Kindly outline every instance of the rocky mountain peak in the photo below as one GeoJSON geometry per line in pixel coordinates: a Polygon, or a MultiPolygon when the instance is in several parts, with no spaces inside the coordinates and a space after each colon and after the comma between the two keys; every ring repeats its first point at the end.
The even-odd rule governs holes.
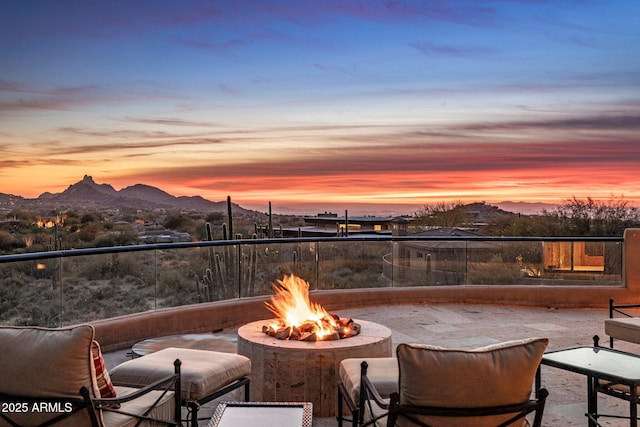
{"type": "MultiPolygon", "coordinates": [[[[203,212],[209,212],[214,211],[225,212],[227,208],[226,202],[213,202],[198,196],[184,196],[176,197],[158,188],[144,184],[137,184],[116,191],[110,184],[97,184],[91,175],[85,175],[81,180],[71,185],[62,192],[53,194],[49,192],[43,193],[36,199],[23,200],[24,203],[55,205],[59,207],[67,207],[93,209],[106,208],[162,209],[193,210],[203,212]]],[[[232,204],[232,211],[237,212],[249,212],[236,204],[232,204]]]]}

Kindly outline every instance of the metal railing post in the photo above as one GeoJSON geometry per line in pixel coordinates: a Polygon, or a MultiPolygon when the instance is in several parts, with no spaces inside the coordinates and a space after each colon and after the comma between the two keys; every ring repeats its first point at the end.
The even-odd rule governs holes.
{"type": "Polygon", "coordinates": [[[240,298],[242,297],[242,264],[243,264],[241,259],[242,257],[242,251],[240,243],[239,245],[238,243],[236,252],[237,266],[237,286],[238,292],[237,297],[240,298]]]}

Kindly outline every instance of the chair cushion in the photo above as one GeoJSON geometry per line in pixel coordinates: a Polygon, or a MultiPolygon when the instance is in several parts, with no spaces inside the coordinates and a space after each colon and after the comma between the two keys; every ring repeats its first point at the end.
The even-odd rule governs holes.
{"type": "MultiPolygon", "coordinates": [[[[548,338],[531,338],[523,340],[510,341],[472,350],[457,350],[418,344],[399,344],[397,351],[399,367],[399,385],[400,403],[407,405],[446,407],[485,407],[521,403],[527,401],[531,395],[535,374],[548,343],[548,338]]],[[[430,424],[451,426],[458,425],[488,426],[497,424],[497,420],[507,420],[509,415],[485,417],[452,419],[448,418],[424,417],[430,424]]]]}
{"type": "Polygon", "coordinates": [[[251,363],[249,358],[241,355],[204,350],[177,348],[169,347],[139,358],[124,362],[111,370],[110,375],[112,380],[115,385],[134,387],[140,387],[166,376],[171,375],[174,371],[173,363],[175,359],[181,359],[181,380],[182,400],[190,400],[197,401],[209,396],[219,389],[251,374],[251,363]]]}
{"type": "Polygon", "coordinates": [[[398,387],[398,363],[396,357],[382,357],[365,359],[357,358],[350,358],[342,360],[339,367],[339,379],[343,384],[353,404],[357,407],[359,403],[360,395],[360,385],[361,363],[366,360],[368,364],[367,377],[371,380],[379,394],[384,398],[388,398],[390,394],[397,391],[398,387]]]}
{"type": "Polygon", "coordinates": [[[604,323],[605,327],[605,334],[617,339],[639,344],[640,344],[640,317],[631,317],[627,318],[620,318],[606,319],[604,323]]]}
{"type": "MultiPolygon", "coordinates": [[[[97,386],[91,352],[91,346],[94,336],[94,329],[89,324],[71,327],[55,329],[36,327],[22,327],[0,326],[0,364],[2,371],[0,375],[0,392],[20,398],[36,398],[35,403],[39,403],[38,398],[81,398],[79,389],[83,386],[88,388],[92,396],[97,396],[97,386]]],[[[26,413],[5,414],[18,425],[40,425],[66,412],[66,408],[61,411],[37,411],[31,406],[26,413]]],[[[55,425],[62,427],[69,426],[90,425],[89,410],[83,410],[66,418],[55,425]]]]}
{"type": "Polygon", "coordinates": [[[93,340],[92,345],[92,354],[96,377],[96,380],[99,392],[99,397],[104,398],[116,398],[116,393],[108,372],[106,368],[104,359],[99,344],[96,340],[93,340]]]}
{"type": "Polygon", "coordinates": [[[80,397],[79,391],[82,386],[86,386],[94,398],[98,395],[98,388],[95,379],[95,370],[91,350],[95,329],[90,325],[81,325],[73,327],[54,329],[34,327],[16,327],[0,326],[0,366],[2,366],[2,379],[0,383],[0,392],[16,396],[31,397],[80,397]]]}

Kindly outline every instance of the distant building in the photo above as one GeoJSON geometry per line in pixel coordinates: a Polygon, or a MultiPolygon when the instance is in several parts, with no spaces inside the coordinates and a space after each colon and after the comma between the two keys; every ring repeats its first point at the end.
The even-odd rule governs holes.
{"type": "MultiPolygon", "coordinates": [[[[422,283],[426,285],[457,285],[464,284],[473,267],[480,268],[498,264],[504,273],[506,264],[511,264],[516,271],[520,270],[520,275],[528,280],[538,279],[543,276],[549,279],[561,279],[565,280],[578,279],[600,272],[604,274],[621,274],[620,248],[618,242],[586,241],[546,241],[527,244],[518,243],[511,246],[503,243],[484,240],[468,242],[446,237],[465,237],[482,236],[476,233],[460,228],[440,227],[414,234],[416,236],[437,237],[433,240],[399,241],[393,247],[393,252],[385,256],[383,260],[384,275],[399,282],[422,283]]],[[[495,277],[482,278],[492,284],[495,277]]]]}
{"type": "Polygon", "coordinates": [[[54,218],[56,219],[50,218],[42,218],[37,220],[36,225],[41,228],[53,228],[58,222],[59,224],[59,218],[54,218]]]}
{"type": "Polygon", "coordinates": [[[320,237],[356,235],[369,234],[392,234],[399,224],[403,224],[409,220],[407,218],[395,217],[355,216],[357,217],[341,216],[330,212],[318,213],[317,216],[310,216],[302,217],[306,225],[299,227],[282,227],[273,231],[277,237],[320,237]]]}
{"type": "Polygon", "coordinates": [[[144,243],[168,243],[187,242],[191,241],[191,237],[189,233],[183,232],[178,232],[170,230],[149,230],[147,231],[143,231],[138,234],[140,241],[144,243]]]}

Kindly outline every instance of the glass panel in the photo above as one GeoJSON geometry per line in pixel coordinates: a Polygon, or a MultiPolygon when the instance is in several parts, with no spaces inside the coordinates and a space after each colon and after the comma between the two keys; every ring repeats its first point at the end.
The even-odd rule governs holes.
{"type": "Polygon", "coordinates": [[[604,248],[604,254],[605,258],[604,263],[604,273],[609,276],[609,280],[622,280],[622,248],[623,246],[621,242],[606,242],[604,248]]]}
{"type": "Polygon", "coordinates": [[[283,242],[273,239],[266,243],[244,242],[227,246],[220,245],[156,250],[114,252],[107,254],[71,256],[72,251],[63,258],[0,263],[0,323],[11,325],[34,325],[55,327],[163,308],[243,297],[273,295],[272,284],[290,274],[295,274],[310,283],[310,289],[343,289],[396,286],[475,285],[604,285],[619,286],[622,281],[622,241],[587,240],[548,241],[506,240],[435,240],[369,241],[345,239],[334,241],[283,242]]]}
{"type": "Polygon", "coordinates": [[[242,278],[241,297],[273,295],[272,284],[283,279],[285,275],[295,274],[309,283],[312,290],[315,286],[315,255],[314,251],[315,243],[277,243],[277,239],[272,243],[248,244],[242,245],[240,254],[242,278]]]}
{"type": "Polygon", "coordinates": [[[237,245],[230,245],[226,246],[211,246],[196,248],[183,249],[184,255],[191,273],[189,277],[195,277],[195,282],[197,286],[197,300],[192,302],[203,302],[216,301],[228,299],[238,298],[239,294],[241,276],[240,271],[241,266],[238,262],[238,253],[239,249],[237,245]]]}
{"type": "Polygon", "coordinates": [[[534,285],[539,283],[543,255],[541,242],[530,242],[492,241],[476,242],[470,241],[468,245],[468,260],[467,265],[469,285],[534,285]]]}
{"type": "MultiPolygon", "coordinates": [[[[191,270],[191,274],[194,278],[194,288],[197,298],[198,303],[217,301],[221,299],[224,293],[222,283],[224,283],[222,272],[226,272],[226,268],[221,267],[220,256],[221,251],[211,246],[189,249],[184,249],[185,254],[188,254],[189,266],[191,270]]],[[[162,264],[160,264],[160,271],[164,270],[162,264]]]]}
{"type": "Polygon", "coordinates": [[[544,268],[545,272],[570,271],[572,266],[572,242],[544,242],[544,268]]]}
{"type": "Polygon", "coordinates": [[[604,271],[604,242],[583,242],[577,241],[573,243],[573,271],[579,271],[602,272],[604,271]]]}
{"type": "Polygon", "coordinates": [[[394,261],[393,270],[394,286],[420,286],[443,285],[460,285],[465,283],[466,259],[466,241],[422,240],[397,242],[394,246],[394,261]]]}
{"type": "Polygon", "coordinates": [[[620,242],[581,241],[577,240],[565,242],[544,242],[544,271],[542,276],[546,279],[545,284],[552,284],[556,282],[563,285],[584,285],[585,281],[596,282],[600,285],[619,284],[621,280],[622,246],[620,242]]]}
{"type": "Polygon", "coordinates": [[[0,264],[0,324],[18,326],[33,326],[56,327],[61,326],[61,289],[60,258],[36,261],[23,261],[0,264]]]}
{"type": "Polygon", "coordinates": [[[156,282],[157,286],[157,308],[173,307],[191,304],[215,301],[224,299],[224,294],[220,287],[215,274],[215,267],[210,271],[210,267],[207,248],[194,248],[163,249],[155,251],[157,266],[156,282]]]}
{"type": "Polygon", "coordinates": [[[383,275],[383,267],[387,259],[391,247],[389,242],[362,241],[356,241],[345,239],[344,241],[322,242],[318,243],[319,251],[319,284],[318,289],[345,289],[386,287],[391,285],[391,277],[383,275]]]}
{"type": "Polygon", "coordinates": [[[152,310],[157,308],[156,299],[155,273],[156,269],[153,251],[125,252],[63,258],[63,324],[74,324],[152,310]]]}

